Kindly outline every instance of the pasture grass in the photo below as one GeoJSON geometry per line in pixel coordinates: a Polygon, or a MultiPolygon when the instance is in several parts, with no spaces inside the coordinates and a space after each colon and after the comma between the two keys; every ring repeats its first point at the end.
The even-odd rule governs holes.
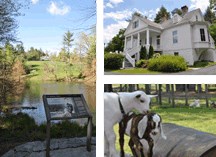
{"type": "MultiPolygon", "coordinates": [[[[216,120],[215,116],[216,112],[216,109],[209,108],[203,107],[199,108],[179,107],[174,108],[168,107],[163,107],[153,106],[151,110],[156,113],[160,114],[163,120],[163,123],[171,123],[195,129],[201,131],[209,133],[214,134],[216,135],[216,120]]],[[[120,150],[119,143],[118,125],[115,125],[114,128],[117,138],[116,139],[116,147],[119,151],[120,150]]],[[[125,136],[125,144],[124,146],[125,152],[131,154],[131,151],[128,145],[129,140],[128,136],[125,136]]]]}

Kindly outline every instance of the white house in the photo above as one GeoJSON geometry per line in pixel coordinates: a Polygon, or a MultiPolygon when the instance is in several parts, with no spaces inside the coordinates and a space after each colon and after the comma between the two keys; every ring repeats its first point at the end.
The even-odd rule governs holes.
{"type": "Polygon", "coordinates": [[[186,5],[181,8],[183,13],[181,17],[176,13],[171,19],[167,20],[166,18],[162,19],[163,22],[159,24],[152,21],[140,15],[134,14],[125,32],[125,39],[124,52],[127,63],[128,62],[134,67],[136,62],[141,58],[139,53],[141,46],[145,46],[148,51],[150,45],[152,45],[155,52],[159,52],[162,54],[166,54],[179,55],[184,57],[188,65],[193,65],[194,62],[200,60],[216,61],[216,54],[215,50],[214,41],[209,34],[208,29],[209,23],[205,21],[200,9],[198,9],[188,12],[188,7],[186,5]]]}

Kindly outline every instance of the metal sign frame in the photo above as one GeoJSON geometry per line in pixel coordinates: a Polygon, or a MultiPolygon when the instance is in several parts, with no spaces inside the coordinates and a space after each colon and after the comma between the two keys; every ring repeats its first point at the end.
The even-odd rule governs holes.
{"type": "Polygon", "coordinates": [[[46,116],[47,121],[46,136],[46,157],[50,157],[50,135],[51,121],[58,120],[66,120],[84,118],[88,118],[87,129],[87,151],[91,151],[91,146],[92,126],[92,115],[90,111],[83,95],[83,94],[47,94],[42,96],[43,99],[46,116]],[[58,111],[61,111],[61,114],[57,114],[57,116],[53,116],[53,112],[54,113],[58,111]]]}

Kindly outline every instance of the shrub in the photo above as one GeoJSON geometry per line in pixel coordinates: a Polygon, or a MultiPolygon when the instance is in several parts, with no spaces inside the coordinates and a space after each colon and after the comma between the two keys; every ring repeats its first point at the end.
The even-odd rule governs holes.
{"type": "Polygon", "coordinates": [[[140,50],[140,59],[147,59],[147,51],[145,45],[144,47],[142,46],[140,50]]]}
{"type": "Polygon", "coordinates": [[[136,63],[136,67],[145,68],[146,68],[148,64],[148,60],[142,60],[144,59],[137,61],[136,63]]]}
{"type": "Polygon", "coordinates": [[[153,45],[152,47],[150,44],[149,51],[149,56],[148,57],[149,59],[153,57],[154,53],[153,45]]]}
{"type": "Polygon", "coordinates": [[[207,61],[198,61],[194,62],[194,63],[193,67],[205,67],[209,65],[209,62],[207,61]]]}
{"type": "Polygon", "coordinates": [[[120,54],[114,54],[108,53],[104,55],[104,68],[107,69],[112,69],[112,70],[116,69],[120,69],[122,67],[122,63],[124,58],[124,56],[120,54]]]}
{"type": "Polygon", "coordinates": [[[185,71],[187,67],[187,65],[183,57],[179,56],[167,55],[163,55],[157,58],[153,58],[149,60],[148,69],[153,71],[168,72],[174,72],[185,71]]]}

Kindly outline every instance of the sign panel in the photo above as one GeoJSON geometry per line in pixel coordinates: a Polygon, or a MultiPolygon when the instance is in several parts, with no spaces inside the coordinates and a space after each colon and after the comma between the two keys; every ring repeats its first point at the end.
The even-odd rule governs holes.
{"type": "Polygon", "coordinates": [[[72,94],[68,95],[44,95],[43,98],[45,108],[47,119],[48,120],[55,120],[79,118],[86,118],[91,116],[91,114],[89,111],[88,107],[82,94],[72,94]]]}

